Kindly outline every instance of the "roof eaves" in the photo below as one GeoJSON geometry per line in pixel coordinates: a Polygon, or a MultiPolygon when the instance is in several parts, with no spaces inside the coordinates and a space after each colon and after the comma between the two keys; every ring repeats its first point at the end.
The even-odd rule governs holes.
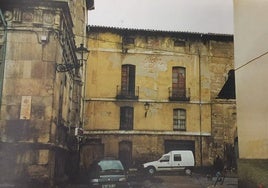
{"type": "Polygon", "coordinates": [[[92,25],[88,25],[87,27],[87,31],[90,31],[90,27],[91,28],[102,30],[104,31],[107,30],[107,31],[116,30],[123,32],[154,32],[158,33],[175,34],[184,34],[200,36],[215,37],[229,37],[233,38],[233,35],[231,34],[213,33],[203,33],[199,32],[185,31],[171,31],[173,30],[167,31],[161,30],[149,29],[145,29],[131,28],[127,28],[111,26],[106,26],[92,25]]]}

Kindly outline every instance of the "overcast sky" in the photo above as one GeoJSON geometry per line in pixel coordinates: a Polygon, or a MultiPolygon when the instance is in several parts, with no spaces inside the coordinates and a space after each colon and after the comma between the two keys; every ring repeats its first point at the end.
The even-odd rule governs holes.
{"type": "Polygon", "coordinates": [[[141,29],[146,29],[170,31],[185,31],[207,33],[216,33],[233,34],[233,0],[95,0],[95,9],[90,11],[89,12],[89,25],[108,26],[141,29]]]}

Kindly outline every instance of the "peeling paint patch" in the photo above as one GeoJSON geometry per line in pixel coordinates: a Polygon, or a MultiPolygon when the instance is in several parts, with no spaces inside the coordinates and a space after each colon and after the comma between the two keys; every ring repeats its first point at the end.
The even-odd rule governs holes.
{"type": "Polygon", "coordinates": [[[143,94],[147,97],[153,97],[153,98],[157,97],[158,91],[157,90],[153,90],[148,88],[142,88],[139,90],[143,93],[145,93],[143,94]]]}
{"type": "Polygon", "coordinates": [[[161,59],[158,55],[149,55],[151,56],[146,56],[144,60],[144,68],[149,71],[148,72],[165,71],[167,70],[167,64],[162,61],[162,57],[161,59]]]}

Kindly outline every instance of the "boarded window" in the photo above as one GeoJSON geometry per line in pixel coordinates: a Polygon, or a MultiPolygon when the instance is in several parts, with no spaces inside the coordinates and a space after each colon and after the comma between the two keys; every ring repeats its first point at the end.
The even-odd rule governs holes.
{"type": "Polygon", "coordinates": [[[178,97],[182,98],[186,97],[186,81],[185,68],[183,67],[173,67],[172,70],[172,97],[178,97]]]}
{"type": "Polygon", "coordinates": [[[185,131],[186,129],[186,110],[182,109],[174,109],[173,112],[173,129],[176,130],[185,131]]]}
{"type": "Polygon", "coordinates": [[[120,130],[133,130],[133,120],[134,112],[133,107],[125,106],[127,107],[121,107],[120,110],[120,130]]]}

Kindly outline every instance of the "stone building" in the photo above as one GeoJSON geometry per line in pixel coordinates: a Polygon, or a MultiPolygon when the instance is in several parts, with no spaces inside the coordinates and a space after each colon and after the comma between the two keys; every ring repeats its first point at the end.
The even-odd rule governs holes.
{"type": "Polygon", "coordinates": [[[216,154],[225,157],[226,145],[234,146],[236,113],[234,82],[228,74],[233,76],[233,35],[210,34],[147,30],[118,28],[95,26],[88,26],[88,44],[90,52],[85,80],[85,112],[83,122],[84,136],[80,150],[81,158],[80,165],[86,169],[94,159],[104,156],[114,156],[120,158],[127,167],[132,167],[146,161],[157,159],[164,153],[176,149],[188,149],[194,152],[197,166],[204,166],[211,165],[216,154]],[[232,91],[227,90],[223,87],[232,87],[232,91]],[[231,84],[227,81],[231,79],[231,84]]]}
{"type": "Polygon", "coordinates": [[[79,153],[77,152],[78,140],[74,135],[74,130],[80,126],[82,121],[81,104],[83,69],[82,64],[75,53],[81,43],[86,44],[86,36],[87,10],[94,8],[94,0],[14,0],[0,0],[0,110],[0,166],[1,170],[0,183],[22,181],[26,183],[39,182],[51,184],[72,177],[78,172],[79,160],[79,153]]]}
{"type": "Polygon", "coordinates": [[[268,76],[267,72],[268,68],[268,62],[267,47],[268,37],[267,39],[268,26],[265,24],[266,20],[268,1],[238,0],[234,0],[234,17],[235,29],[234,33],[235,39],[235,44],[234,48],[235,52],[235,65],[237,97],[237,121],[239,150],[238,171],[239,181],[237,186],[243,188],[264,187],[268,187],[268,125],[267,114],[268,104],[267,100],[268,90],[267,84],[268,76]]]}

